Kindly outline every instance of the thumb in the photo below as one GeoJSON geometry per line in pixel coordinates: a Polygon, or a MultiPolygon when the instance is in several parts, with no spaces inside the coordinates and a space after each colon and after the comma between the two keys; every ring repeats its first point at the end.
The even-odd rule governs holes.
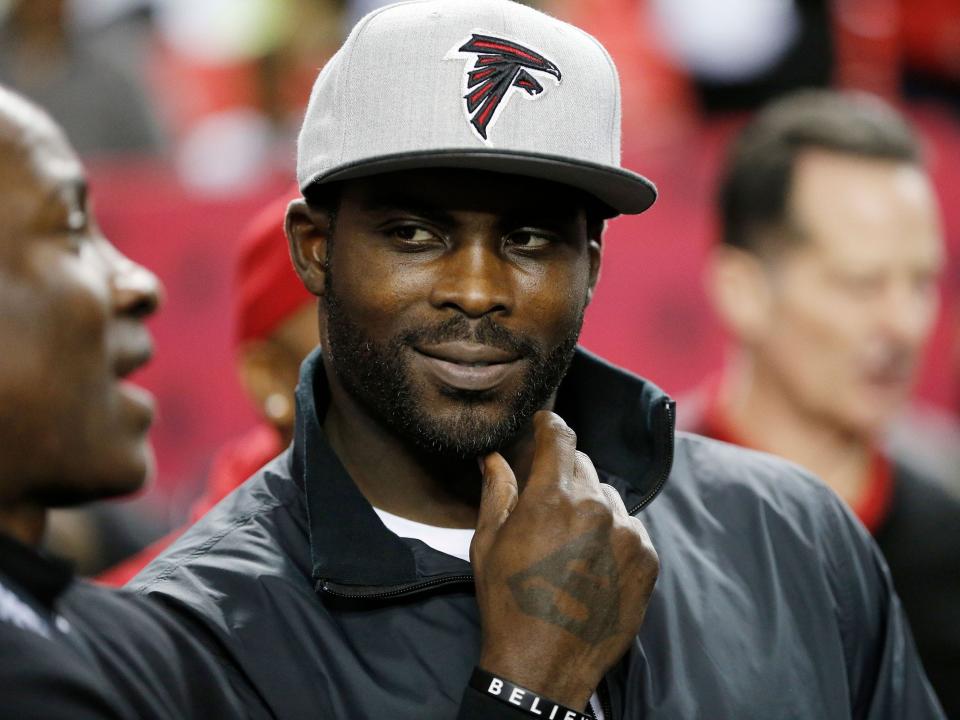
{"type": "Polygon", "coordinates": [[[483,478],[480,505],[476,530],[471,546],[471,561],[475,564],[485,557],[500,528],[512,512],[518,501],[518,485],[513,470],[500,453],[494,452],[481,459],[483,478]]]}

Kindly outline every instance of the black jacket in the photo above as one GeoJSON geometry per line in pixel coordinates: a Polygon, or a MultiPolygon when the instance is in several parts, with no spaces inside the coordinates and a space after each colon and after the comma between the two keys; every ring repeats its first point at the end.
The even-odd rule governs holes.
{"type": "MultiPolygon", "coordinates": [[[[577,432],[579,446],[645,523],[660,557],[661,571],[641,632],[622,660],[608,673],[600,690],[609,718],[816,718],[922,719],[943,717],[922,671],[885,566],[871,539],[827,488],[797,468],[776,459],[698,437],[673,434],[673,404],[657,388],[579,351],[558,394],[557,411],[577,432]]],[[[235,672],[253,710],[258,699],[266,717],[430,719],[527,717],[514,709],[465,688],[480,651],[480,622],[469,564],[388,532],[337,460],[320,428],[330,398],[318,353],[305,361],[298,390],[298,419],[294,444],[212,511],[134,581],[135,587],[174,606],[235,672]]]]}
{"type": "MultiPolygon", "coordinates": [[[[960,499],[945,487],[893,453],[885,459],[890,465],[891,497],[881,515],[872,525],[875,540],[885,559],[897,593],[900,598],[925,671],[948,717],[960,720],[960,499]]],[[[708,436],[725,430],[711,420],[710,403],[712,388],[704,387],[681,400],[678,427],[708,436]]]]}
{"type": "Polygon", "coordinates": [[[76,580],[66,564],[44,556],[6,536],[0,535],[0,717],[16,720],[178,720],[244,717],[244,712],[223,673],[208,651],[172,620],[165,611],[150,599],[76,580]]]}
{"type": "Polygon", "coordinates": [[[901,462],[893,462],[893,495],[888,513],[875,531],[875,538],[888,564],[898,595],[901,597],[923,664],[949,718],[960,718],[960,500],[936,481],[928,478],[901,462]]]}

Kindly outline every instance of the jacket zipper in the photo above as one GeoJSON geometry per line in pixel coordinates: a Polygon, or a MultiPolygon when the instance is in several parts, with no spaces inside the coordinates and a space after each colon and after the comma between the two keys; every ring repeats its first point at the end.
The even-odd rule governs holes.
{"type": "Polygon", "coordinates": [[[612,707],[609,689],[606,679],[604,677],[597,689],[597,693],[605,720],[613,720],[612,707]]]}
{"type": "Polygon", "coordinates": [[[665,484],[672,468],[675,442],[674,431],[675,420],[673,415],[674,411],[674,402],[668,399],[665,403],[665,409],[667,416],[667,422],[661,432],[665,437],[661,444],[665,446],[663,466],[655,486],[638,504],[629,511],[629,515],[634,515],[655,499],[665,484]]]}
{"type": "MultiPolygon", "coordinates": [[[[609,689],[605,678],[602,678],[600,683],[596,689],[596,693],[603,716],[605,720],[613,720],[612,711],[609,695],[609,689]]],[[[590,702],[586,708],[587,712],[585,714],[592,718],[598,718],[598,716],[592,702],[590,702]]]]}
{"type": "Polygon", "coordinates": [[[429,589],[434,589],[451,585],[468,583],[472,585],[474,581],[474,575],[464,574],[433,579],[394,588],[385,591],[373,593],[363,592],[346,592],[333,588],[327,580],[318,581],[319,589],[326,593],[336,597],[351,599],[378,599],[395,598],[413,594],[429,589]]]}

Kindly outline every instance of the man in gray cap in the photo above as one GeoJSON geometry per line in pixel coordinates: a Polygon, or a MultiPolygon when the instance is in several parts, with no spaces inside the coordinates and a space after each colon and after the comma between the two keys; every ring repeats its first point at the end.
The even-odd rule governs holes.
{"type": "Polygon", "coordinates": [[[294,266],[318,302],[321,346],[302,366],[294,444],[216,508],[134,582],[178,610],[229,666],[252,711],[279,718],[613,718],[670,717],[942,718],[920,666],[885,568],[868,536],[827,488],[792,465],[712,441],[673,434],[674,404],[658,388],[576,348],[582,318],[598,278],[604,220],[649,208],[656,195],[651,182],[619,166],[619,83],[608,54],[580,30],[507,0],[416,0],[374,12],[361,21],[318,78],[300,135],[298,171],[303,200],[290,204],[286,224],[294,266]]]}

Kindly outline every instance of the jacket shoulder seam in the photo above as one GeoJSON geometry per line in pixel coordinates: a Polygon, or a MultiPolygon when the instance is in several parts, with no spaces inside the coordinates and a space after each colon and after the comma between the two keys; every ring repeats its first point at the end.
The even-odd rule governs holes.
{"type": "Polygon", "coordinates": [[[140,594],[144,594],[159,583],[168,579],[178,570],[188,562],[204,555],[214,548],[220,541],[264,511],[272,510],[284,504],[277,499],[269,501],[264,501],[249,511],[237,517],[219,532],[212,535],[179,561],[168,566],[155,577],[136,590],[140,594]]]}

